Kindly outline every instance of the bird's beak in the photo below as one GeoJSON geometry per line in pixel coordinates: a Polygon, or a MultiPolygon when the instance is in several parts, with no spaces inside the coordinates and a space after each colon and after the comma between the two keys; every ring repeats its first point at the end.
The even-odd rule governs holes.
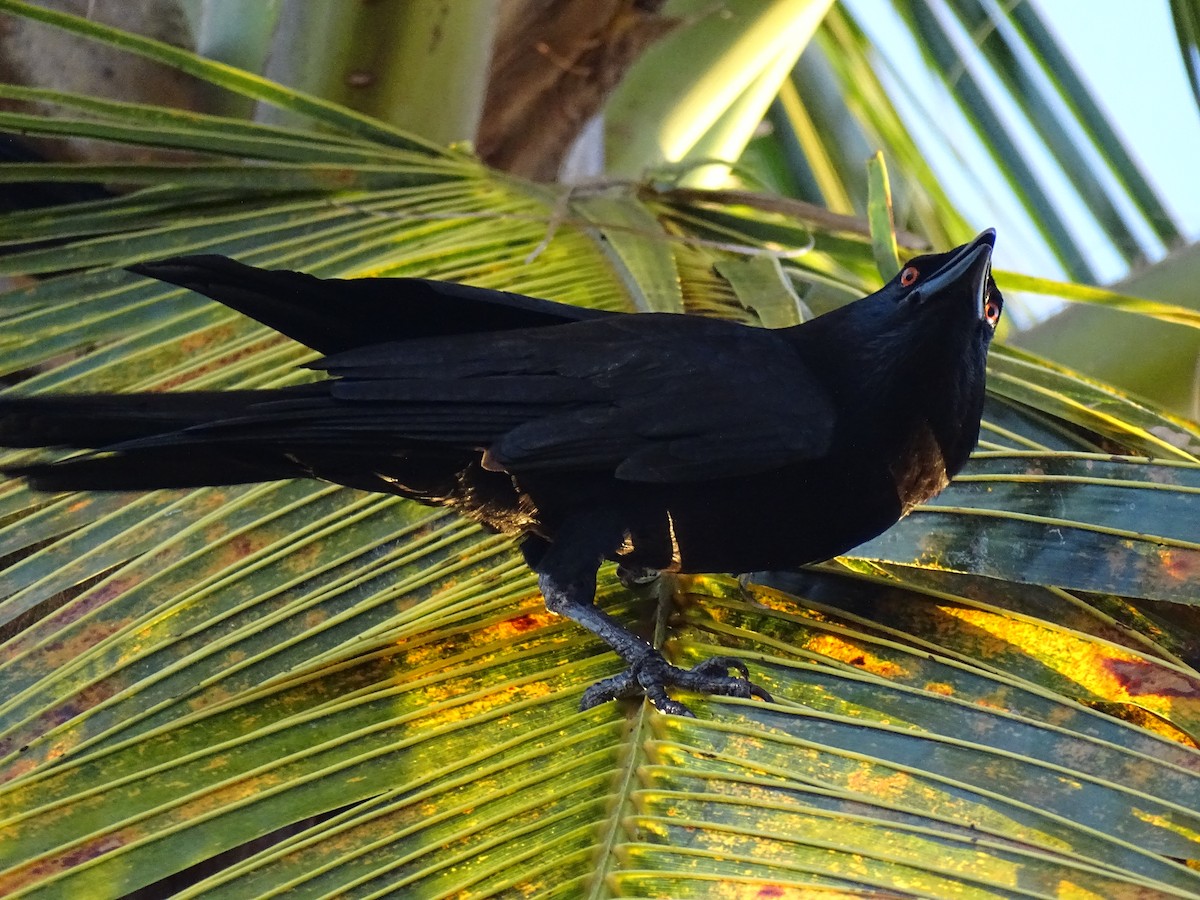
{"type": "Polygon", "coordinates": [[[926,297],[951,296],[960,296],[965,290],[973,300],[977,315],[982,316],[988,280],[991,269],[991,257],[995,239],[995,230],[989,228],[978,235],[974,240],[960,248],[940,269],[923,279],[915,291],[926,297]]]}

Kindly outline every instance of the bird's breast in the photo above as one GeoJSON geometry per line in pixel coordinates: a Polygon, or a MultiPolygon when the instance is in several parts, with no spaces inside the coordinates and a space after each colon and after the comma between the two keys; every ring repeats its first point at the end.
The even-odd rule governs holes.
{"type": "Polygon", "coordinates": [[[792,567],[836,556],[881,533],[918,505],[932,498],[949,484],[948,462],[933,429],[922,419],[896,429],[847,441],[825,456],[756,475],[712,481],[702,485],[665,485],[636,491],[642,499],[656,498],[633,515],[632,538],[620,558],[655,568],[683,571],[741,571],[792,567]]]}
{"type": "Polygon", "coordinates": [[[921,423],[912,430],[908,438],[901,443],[890,467],[902,516],[906,514],[919,504],[937,495],[949,484],[950,480],[942,447],[928,423],[921,423]]]}

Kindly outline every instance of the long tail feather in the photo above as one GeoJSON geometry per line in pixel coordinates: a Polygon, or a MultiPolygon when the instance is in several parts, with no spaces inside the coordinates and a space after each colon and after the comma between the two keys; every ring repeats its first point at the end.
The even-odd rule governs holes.
{"type": "Polygon", "coordinates": [[[50,492],[83,490],[124,491],[182,488],[250,483],[302,477],[308,474],[300,467],[278,453],[273,460],[264,454],[259,458],[209,451],[199,455],[185,447],[171,447],[107,454],[87,455],[55,462],[3,467],[2,471],[7,477],[24,477],[35,490],[50,492]]]}
{"type": "Polygon", "coordinates": [[[27,478],[36,489],[50,491],[77,490],[136,490],[254,482],[297,477],[307,474],[303,467],[278,449],[269,447],[207,448],[201,454],[185,436],[188,428],[247,414],[256,404],[316,392],[311,385],[278,390],[175,393],[53,395],[21,397],[0,397],[0,447],[65,447],[103,451],[55,462],[7,466],[2,469],[6,476],[27,478]],[[111,446],[173,434],[181,438],[171,445],[139,447],[127,451],[103,452],[111,446]]]}
{"type": "Polygon", "coordinates": [[[47,395],[22,397],[0,396],[0,447],[42,447],[101,448],[117,443],[179,430],[199,424],[237,416],[257,403],[280,399],[282,392],[262,390],[171,393],[47,395]]]}
{"type": "Polygon", "coordinates": [[[570,306],[509,293],[446,282],[410,278],[324,279],[294,271],[261,269],[218,255],[199,255],[170,258],[129,267],[130,271],[197,291],[272,328],[313,349],[330,354],[377,343],[435,336],[555,325],[608,315],[601,311],[570,306]]]}

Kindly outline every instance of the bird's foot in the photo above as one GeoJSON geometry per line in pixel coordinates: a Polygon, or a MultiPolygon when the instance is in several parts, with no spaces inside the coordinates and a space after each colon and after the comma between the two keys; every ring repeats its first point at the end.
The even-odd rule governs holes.
{"type": "Polygon", "coordinates": [[[616,577],[625,588],[629,589],[650,583],[657,579],[661,574],[659,570],[641,566],[628,566],[621,564],[616,568],[616,577]]]}
{"type": "Polygon", "coordinates": [[[666,687],[675,687],[701,694],[746,698],[755,697],[769,702],[773,699],[767,692],[750,681],[748,668],[740,660],[730,657],[714,657],[702,662],[690,670],[679,668],[668,663],[657,650],[651,650],[634,662],[622,673],[599,681],[586,690],[580,705],[581,710],[589,709],[602,703],[621,698],[644,696],[660,711],[668,714],[695,717],[686,705],[668,696],[666,687]],[[736,671],[740,677],[729,675],[730,670],[736,671]]]}

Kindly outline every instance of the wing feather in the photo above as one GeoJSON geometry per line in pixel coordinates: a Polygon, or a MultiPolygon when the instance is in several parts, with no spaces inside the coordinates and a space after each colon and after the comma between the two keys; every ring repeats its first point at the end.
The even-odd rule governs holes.
{"type": "Polygon", "coordinates": [[[348,405],[379,404],[382,421],[415,439],[439,440],[432,431],[414,427],[418,414],[433,424],[436,409],[445,413],[443,438],[471,436],[486,454],[487,466],[516,474],[535,471],[608,470],[618,478],[635,481],[683,481],[732,476],[765,470],[820,454],[832,440],[834,405],[784,334],[726,322],[673,315],[638,315],[552,328],[369,347],[328,358],[318,365],[336,377],[332,396],[348,405]]]}
{"type": "Polygon", "coordinates": [[[783,331],[771,331],[691,316],[643,314],[482,335],[457,335],[381,344],[335,354],[314,365],[332,375],[317,392],[251,405],[239,415],[126,445],[146,447],[160,443],[226,443],[278,447],[298,453],[321,451],[398,452],[414,444],[482,452],[484,466],[517,474],[544,471],[602,471],[624,480],[646,482],[694,481],[750,474],[820,455],[830,443],[834,426],[832,401],[783,331]]]}

